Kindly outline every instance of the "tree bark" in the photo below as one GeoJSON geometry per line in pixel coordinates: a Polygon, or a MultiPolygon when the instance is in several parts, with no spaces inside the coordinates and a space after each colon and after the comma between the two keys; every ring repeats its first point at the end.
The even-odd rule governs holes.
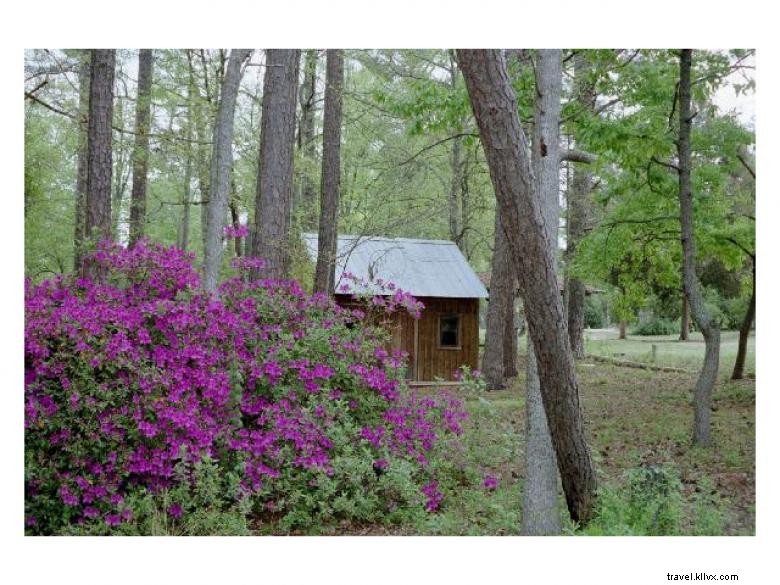
{"type": "Polygon", "coordinates": [[[193,148],[192,144],[193,134],[193,119],[195,114],[194,95],[194,81],[190,75],[187,98],[188,112],[186,123],[185,162],[184,180],[181,203],[182,203],[182,212],[177,237],[177,245],[181,250],[185,250],[189,247],[190,227],[191,205],[191,191],[193,159],[193,148]]]}
{"type": "Polygon", "coordinates": [[[288,274],[290,259],[288,237],[292,196],[293,153],[295,133],[295,114],[299,56],[300,50],[267,50],[267,64],[264,78],[263,109],[261,125],[260,148],[256,197],[255,228],[252,244],[252,256],[263,258],[267,262],[264,268],[256,271],[255,276],[262,278],[283,278],[288,274]]]}
{"type": "Polygon", "coordinates": [[[619,339],[621,340],[625,340],[626,338],[626,333],[627,325],[626,321],[623,320],[619,322],[619,339]]]}
{"type": "Polygon", "coordinates": [[[486,318],[486,331],[485,344],[482,363],[482,373],[488,390],[496,390],[505,387],[505,367],[504,356],[505,346],[504,341],[506,322],[506,307],[513,297],[514,282],[506,235],[501,222],[500,210],[497,206],[495,216],[495,226],[493,255],[491,265],[490,294],[486,318]]]}
{"type": "Polygon", "coordinates": [[[683,291],[681,302],[681,323],[679,341],[689,341],[690,323],[690,316],[689,305],[684,290],[683,291]]]}
{"type": "MultiPolygon", "coordinates": [[[[115,50],[92,49],[91,53],[87,161],[87,185],[85,234],[90,240],[99,239],[110,240],[112,223],[111,208],[113,93],[115,62],[115,50]]],[[[89,276],[99,276],[95,265],[85,267],[83,273],[89,276]]]]}
{"type": "MultiPolygon", "coordinates": [[[[298,130],[298,148],[305,159],[313,165],[316,155],[315,133],[316,89],[317,50],[311,49],[305,51],[303,57],[304,78],[299,91],[299,98],[301,109],[301,115],[298,130]]],[[[301,179],[300,190],[300,202],[302,209],[302,226],[304,230],[312,230],[317,227],[316,200],[316,187],[305,169],[300,175],[301,179]]]]}
{"type": "MultiPolygon", "coordinates": [[[[568,207],[567,212],[567,245],[565,254],[567,265],[573,260],[578,242],[585,236],[588,223],[590,219],[592,173],[587,165],[573,165],[573,175],[571,187],[567,194],[568,207]]],[[[568,274],[565,283],[566,306],[568,315],[568,328],[571,347],[575,357],[584,357],[584,342],[583,338],[584,324],[585,284],[579,279],[568,274]]],[[[596,95],[593,82],[588,80],[590,68],[584,56],[579,53],[574,55],[574,92],[577,103],[585,112],[593,113],[596,105],[596,95]]],[[[582,162],[594,162],[586,157],[573,157],[578,151],[568,151],[571,160],[582,162]]]]}
{"type": "Polygon", "coordinates": [[[694,393],[694,426],[693,439],[695,444],[702,447],[710,445],[710,421],[712,392],[717,378],[719,360],[720,338],[719,326],[711,317],[706,309],[695,269],[696,250],[694,235],[694,220],[693,199],[691,183],[691,153],[690,140],[693,115],[691,111],[691,73],[692,49],[683,49],[680,54],[679,109],[678,166],[681,236],[683,255],[683,280],[685,292],[694,321],[704,337],[705,345],[705,356],[702,369],[698,378],[694,393]]]}
{"type": "Polygon", "coordinates": [[[144,238],[146,209],[146,193],[148,169],[150,120],[151,114],[151,93],[153,73],[153,54],[151,49],[140,49],[139,54],[138,87],[138,94],[136,106],[135,141],[132,157],[132,182],[130,215],[129,240],[131,248],[139,239],[144,238]]]}
{"type": "MultiPolygon", "coordinates": [[[[531,160],[535,182],[536,199],[541,205],[548,253],[555,259],[558,246],[557,241],[559,217],[559,148],[560,100],[562,76],[561,50],[539,50],[535,68],[536,80],[534,131],[531,160]]],[[[542,383],[539,377],[539,370],[533,345],[529,343],[527,374],[526,424],[527,434],[526,463],[523,502],[523,535],[548,535],[560,533],[561,527],[557,503],[558,475],[556,458],[542,400],[542,383]]]]}
{"type": "Polygon", "coordinates": [[[756,293],[756,280],[755,257],[752,257],[753,264],[752,271],[752,279],[753,285],[751,297],[749,305],[739,331],[738,351],[731,379],[736,380],[742,379],[744,375],[744,365],[746,360],[748,339],[755,317],[756,293]]]}
{"type": "Polygon", "coordinates": [[[74,271],[81,271],[83,243],[85,237],[87,180],[88,172],[88,127],[90,84],[90,52],[85,50],[80,56],[80,61],[78,73],[79,87],[79,116],[77,120],[79,141],[78,145],[74,235],[74,271]]]}
{"type": "Polygon", "coordinates": [[[515,293],[516,287],[513,281],[511,292],[505,301],[504,314],[503,351],[503,371],[504,379],[507,380],[518,376],[518,368],[517,359],[518,355],[517,338],[517,328],[515,325],[516,310],[515,305],[516,297],[515,293]]]}
{"type": "Polygon", "coordinates": [[[450,239],[458,245],[459,249],[463,250],[461,240],[461,228],[459,225],[460,214],[459,195],[461,188],[462,178],[461,174],[462,168],[460,139],[457,138],[452,141],[450,156],[451,177],[448,198],[448,222],[450,239]]]}
{"type": "Polygon", "coordinates": [[[323,152],[320,213],[318,237],[318,253],[315,271],[314,291],[330,295],[334,293],[336,256],[337,256],[337,233],[341,167],[340,162],[342,111],[342,95],[344,71],[343,51],[338,49],[328,49],[326,57],[326,80],[323,137],[323,152]]]}
{"type": "Polygon", "coordinates": [[[585,437],[573,356],[570,349],[565,315],[556,275],[556,258],[541,200],[534,192],[525,136],[519,122],[516,97],[508,78],[503,53],[499,50],[458,50],[459,63],[464,76],[486,156],[513,262],[517,268],[528,318],[529,331],[537,358],[543,403],[557,458],[569,512],[573,520],[584,524],[591,518],[595,499],[596,480],[585,437]]]}
{"type": "Polygon", "coordinates": [[[230,176],[233,161],[232,146],[235,109],[240,81],[242,63],[251,55],[252,49],[233,49],[230,53],[226,72],[223,78],[217,115],[214,128],[213,147],[209,178],[209,192],[208,215],[203,268],[205,290],[212,292],[216,290],[221,263],[223,236],[222,231],[225,224],[228,204],[230,176]]]}

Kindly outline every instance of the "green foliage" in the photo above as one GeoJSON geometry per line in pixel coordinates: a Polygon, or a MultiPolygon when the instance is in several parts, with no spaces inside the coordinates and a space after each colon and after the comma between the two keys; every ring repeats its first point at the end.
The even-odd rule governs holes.
{"type": "Polygon", "coordinates": [[[680,325],[679,321],[673,321],[654,316],[652,318],[636,326],[631,333],[634,335],[645,336],[668,335],[672,335],[680,330],[680,325]]]}
{"type": "Polygon", "coordinates": [[[608,311],[608,303],[606,295],[590,295],[585,297],[584,310],[584,322],[586,328],[595,329],[603,328],[607,326],[606,315],[608,311]]]}

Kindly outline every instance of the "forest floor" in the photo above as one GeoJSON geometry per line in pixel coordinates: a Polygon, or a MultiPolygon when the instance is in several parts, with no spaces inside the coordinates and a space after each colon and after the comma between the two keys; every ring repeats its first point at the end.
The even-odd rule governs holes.
{"type": "MultiPolygon", "coordinates": [[[[580,532],[567,521],[564,500],[560,498],[565,533],[580,534],[704,534],[749,535],[755,534],[755,382],[752,378],[733,383],[726,374],[721,375],[714,396],[712,412],[712,447],[705,449],[691,446],[693,412],[691,399],[697,373],[661,372],[616,366],[585,359],[577,364],[587,434],[604,502],[612,502],[595,526],[580,532]],[[671,473],[677,486],[668,505],[674,527],[653,532],[646,526],[632,525],[632,511],[624,495],[632,492],[631,477],[651,465],[671,473]]],[[[460,488],[446,493],[441,510],[400,526],[371,526],[347,531],[351,534],[484,535],[520,534],[525,441],[525,383],[523,374],[506,389],[495,392],[455,389],[465,399],[470,416],[463,439],[464,450],[449,454],[464,471],[464,477],[472,477],[460,488]],[[498,477],[499,485],[495,491],[486,491],[478,480],[488,474],[498,477]]],[[[723,365],[729,374],[733,362],[723,365]]],[[[524,372],[524,359],[521,355],[520,372],[524,372]]]]}

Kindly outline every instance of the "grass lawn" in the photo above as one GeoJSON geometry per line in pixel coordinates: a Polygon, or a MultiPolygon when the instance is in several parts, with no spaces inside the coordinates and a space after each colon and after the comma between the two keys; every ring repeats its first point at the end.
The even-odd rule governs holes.
{"type": "MultiPolygon", "coordinates": [[[[656,346],[656,361],[657,365],[685,368],[694,371],[700,367],[704,356],[704,342],[700,332],[691,332],[689,341],[678,341],[678,335],[652,336],[640,336],[628,335],[626,340],[619,340],[617,329],[603,329],[599,330],[585,330],[586,352],[598,355],[648,363],[654,362],[652,346],[656,346]]],[[[739,333],[736,331],[725,331],[721,334],[720,373],[723,377],[731,373],[736,358],[739,333]]],[[[748,352],[746,357],[745,370],[746,375],[755,375],[755,337],[752,333],[748,340],[748,352]]]]}

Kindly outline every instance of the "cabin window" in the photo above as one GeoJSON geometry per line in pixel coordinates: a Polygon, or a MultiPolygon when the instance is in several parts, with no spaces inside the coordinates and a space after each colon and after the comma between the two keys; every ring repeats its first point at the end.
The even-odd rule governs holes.
{"type": "Polygon", "coordinates": [[[459,315],[454,314],[452,315],[442,315],[439,319],[439,347],[447,349],[460,349],[460,320],[459,315]]]}

